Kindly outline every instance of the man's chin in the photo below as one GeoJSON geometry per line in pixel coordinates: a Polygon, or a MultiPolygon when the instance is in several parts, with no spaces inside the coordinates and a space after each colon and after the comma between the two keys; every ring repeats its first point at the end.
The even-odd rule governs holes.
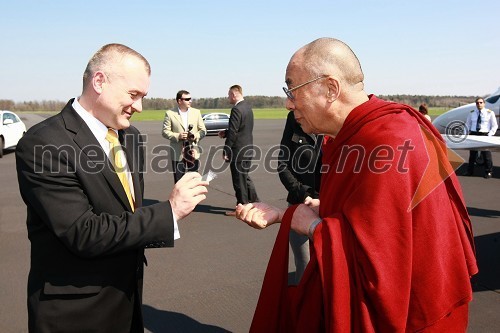
{"type": "Polygon", "coordinates": [[[311,127],[307,126],[307,124],[299,124],[303,132],[307,134],[312,134],[312,130],[311,127]]]}
{"type": "Polygon", "coordinates": [[[120,119],[119,123],[116,125],[120,128],[116,128],[118,129],[116,130],[125,129],[131,126],[130,120],[128,119],[120,119]]]}

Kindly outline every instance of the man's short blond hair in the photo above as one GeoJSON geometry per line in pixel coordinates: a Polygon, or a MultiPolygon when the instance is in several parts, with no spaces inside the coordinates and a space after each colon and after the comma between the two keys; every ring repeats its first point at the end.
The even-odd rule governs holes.
{"type": "Polygon", "coordinates": [[[151,75],[151,68],[149,62],[141,54],[127,46],[122,44],[112,43],[103,46],[95,53],[89,61],[83,75],[83,89],[87,86],[95,73],[98,71],[102,71],[107,74],[111,73],[114,64],[125,57],[130,56],[140,59],[143,63],[148,74],[151,75]]]}

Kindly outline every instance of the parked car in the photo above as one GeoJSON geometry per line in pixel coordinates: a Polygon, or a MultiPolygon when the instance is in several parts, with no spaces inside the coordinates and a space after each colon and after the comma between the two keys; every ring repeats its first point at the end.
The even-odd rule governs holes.
{"type": "Polygon", "coordinates": [[[26,131],[26,126],[18,116],[14,112],[4,110],[0,110],[0,158],[3,157],[4,149],[12,148],[16,146],[18,142],[25,133],[26,131]]]}
{"type": "Polygon", "coordinates": [[[217,134],[219,131],[228,129],[229,119],[229,115],[224,113],[210,113],[208,114],[203,114],[202,116],[205,126],[207,130],[207,135],[213,134],[217,134]]]}

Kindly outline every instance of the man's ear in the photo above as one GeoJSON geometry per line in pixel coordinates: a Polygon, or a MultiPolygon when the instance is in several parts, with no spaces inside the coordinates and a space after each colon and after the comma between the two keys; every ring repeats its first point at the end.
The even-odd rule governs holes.
{"type": "Polygon", "coordinates": [[[326,79],[327,81],[327,85],[328,89],[327,96],[328,101],[331,102],[335,101],[340,95],[341,88],[340,85],[340,80],[334,77],[330,76],[329,75],[326,79]]]}
{"type": "Polygon", "coordinates": [[[100,71],[98,71],[94,73],[93,80],[92,79],[93,89],[99,94],[101,94],[102,93],[104,84],[108,82],[106,82],[107,79],[104,73],[100,71]]]}

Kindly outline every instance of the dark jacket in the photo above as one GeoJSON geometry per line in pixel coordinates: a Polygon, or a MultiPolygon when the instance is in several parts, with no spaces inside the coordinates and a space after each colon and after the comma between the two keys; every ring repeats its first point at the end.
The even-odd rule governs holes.
{"type": "Polygon", "coordinates": [[[89,128],[72,107],[72,99],[60,113],[32,127],[20,141],[16,151],[17,172],[21,195],[27,206],[27,222],[28,234],[31,244],[31,265],[28,280],[28,311],[30,332],[142,332],[141,300],[144,256],[144,248],[158,241],[157,246],[173,246],[173,217],[169,201],[142,207],[143,187],[144,154],[138,130],[133,127],[118,131],[133,179],[136,209],[134,214],[123,188],[108,158],[89,128]],[[132,317],[136,325],[132,328],[132,317]]]}
{"type": "Polygon", "coordinates": [[[229,156],[231,161],[251,160],[254,154],[253,149],[253,134],[254,118],[252,109],[249,103],[244,100],[236,104],[231,110],[228,128],[226,131],[226,137],[224,151],[224,156],[229,156]]]}
{"type": "Polygon", "coordinates": [[[296,122],[292,112],[289,112],[281,141],[281,149],[278,160],[278,170],[280,179],[282,183],[288,191],[287,202],[291,204],[295,204],[302,203],[308,195],[313,198],[319,198],[319,192],[321,173],[321,145],[323,137],[322,135],[317,136],[304,133],[300,125],[296,122]]]}

